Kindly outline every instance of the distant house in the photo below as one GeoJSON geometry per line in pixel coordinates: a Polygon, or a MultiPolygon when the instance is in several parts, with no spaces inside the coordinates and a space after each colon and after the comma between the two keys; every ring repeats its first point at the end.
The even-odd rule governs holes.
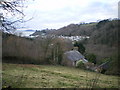
{"type": "Polygon", "coordinates": [[[84,63],[88,62],[82,54],[76,50],[70,50],[72,51],[68,51],[64,53],[64,60],[62,62],[63,65],[70,66],[76,66],[76,62],[80,60],[84,61],[82,62],[84,63]]]}

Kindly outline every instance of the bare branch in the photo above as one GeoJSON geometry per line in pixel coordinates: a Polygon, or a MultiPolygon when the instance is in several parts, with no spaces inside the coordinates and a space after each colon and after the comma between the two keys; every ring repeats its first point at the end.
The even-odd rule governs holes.
{"type": "MultiPolygon", "coordinates": [[[[23,6],[23,1],[25,0],[0,0],[0,9],[4,11],[6,11],[12,15],[20,14],[24,16],[22,9],[24,5],[23,6]]],[[[24,18],[17,19],[19,20],[12,21],[7,18],[7,16],[6,18],[2,12],[0,15],[0,19],[1,27],[0,27],[4,32],[4,30],[8,31],[12,29],[16,29],[17,28],[13,25],[17,22],[23,22],[22,19],[24,18]]]]}

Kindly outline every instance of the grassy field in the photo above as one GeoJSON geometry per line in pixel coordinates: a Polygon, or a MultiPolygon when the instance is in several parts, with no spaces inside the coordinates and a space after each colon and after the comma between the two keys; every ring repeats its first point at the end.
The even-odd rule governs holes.
{"type": "Polygon", "coordinates": [[[119,77],[106,75],[101,74],[97,74],[97,73],[84,70],[79,69],[77,68],[73,68],[61,66],[44,65],[40,65],[24,64],[9,64],[3,63],[2,68],[2,87],[4,88],[10,86],[13,88],[88,88],[92,87],[99,88],[118,88],[118,78],[120,79],[119,77]]]}

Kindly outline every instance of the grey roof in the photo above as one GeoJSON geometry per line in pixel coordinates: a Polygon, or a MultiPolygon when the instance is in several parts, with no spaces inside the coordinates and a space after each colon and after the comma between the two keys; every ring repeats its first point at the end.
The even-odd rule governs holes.
{"type": "Polygon", "coordinates": [[[76,61],[84,58],[84,57],[81,53],[76,50],[71,50],[73,51],[68,51],[64,53],[68,59],[72,61],[76,61]]]}
{"type": "Polygon", "coordinates": [[[83,59],[83,63],[87,63],[88,61],[89,60],[83,59]]]}
{"type": "Polygon", "coordinates": [[[111,62],[108,61],[104,63],[98,66],[99,67],[103,67],[101,68],[105,69],[109,68],[109,63],[111,62]]]}

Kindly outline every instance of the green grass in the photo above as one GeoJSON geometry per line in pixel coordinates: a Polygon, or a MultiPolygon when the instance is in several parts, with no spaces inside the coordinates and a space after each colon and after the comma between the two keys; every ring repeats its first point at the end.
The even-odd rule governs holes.
{"type": "Polygon", "coordinates": [[[9,64],[3,63],[2,68],[3,66],[2,77],[2,83],[3,83],[2,87],[4,88],[10,86],[14,88],[88,88],[92,86],[93,82],[94,80],[95,82],[97,76],[99,80],[97,80],[98,82],[93,86],[96,88],[118,88],[118,79],[120,79],[120,78],[116,76],[112,76],[100,74],[93,72],[88,71],[79,69],[78,68],[74,68],[62,66],[43,65],[39,65],[23,64],[9,64]],[[100,76],[99,78],[98,76],[100,76]]]}

